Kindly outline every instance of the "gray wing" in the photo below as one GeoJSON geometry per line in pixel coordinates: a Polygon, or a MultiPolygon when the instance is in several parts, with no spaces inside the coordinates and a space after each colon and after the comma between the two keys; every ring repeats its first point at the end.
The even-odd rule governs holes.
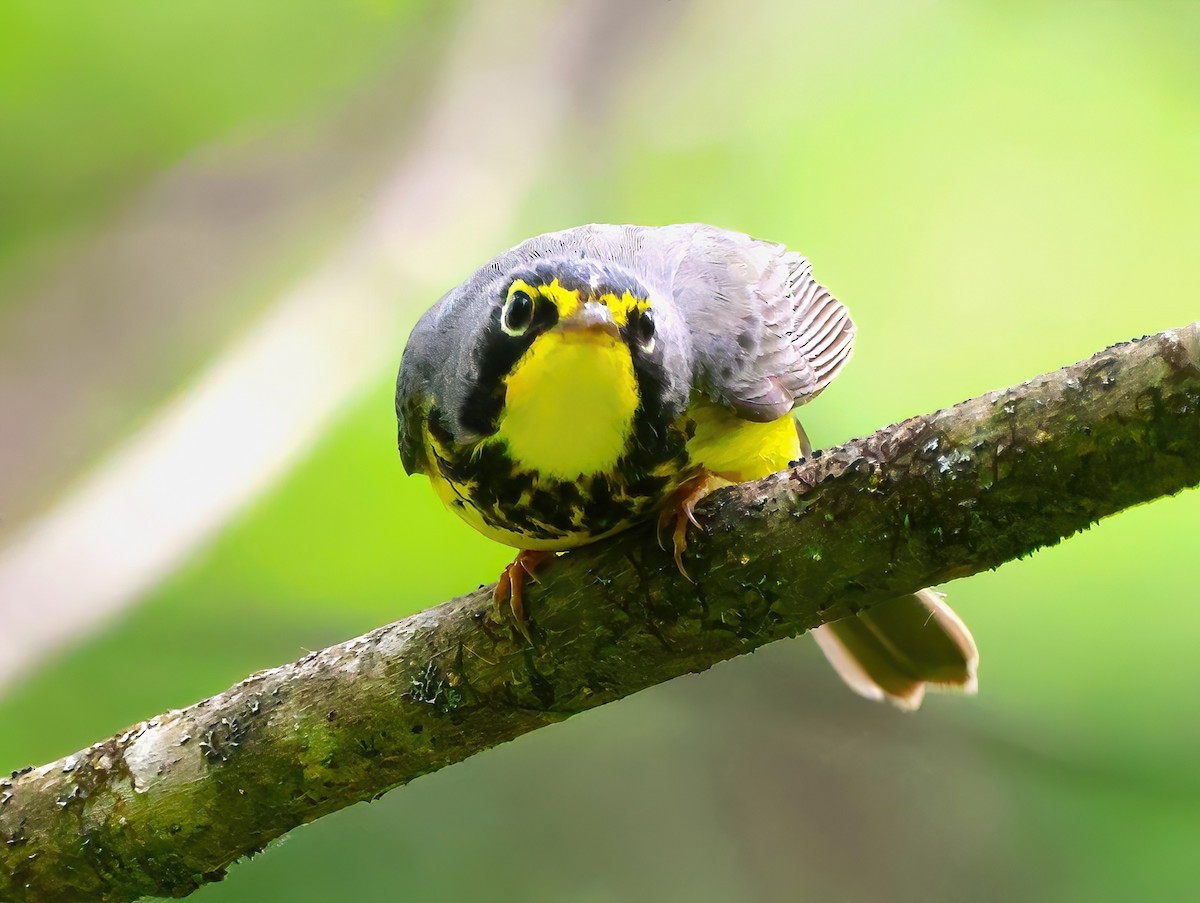
{"type": "Polygon", "coordinates": [[[758,241],[746,235],[697,224],[655,230],[672,250],[663,256],[674,258],[670,290],[690,331],[694,385],[750,421],[771,421],[814,398],[832,381],[851,355],[856,330],[847,309],[812,277],[810,261],[778,244],[758,241]]]}

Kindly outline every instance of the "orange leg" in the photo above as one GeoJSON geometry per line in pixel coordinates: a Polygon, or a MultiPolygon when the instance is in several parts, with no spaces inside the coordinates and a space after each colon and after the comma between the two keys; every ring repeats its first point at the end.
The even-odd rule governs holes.
{"type": "Polygon", "coordinates": [[[537,583],[536,573],[543,565],[556,557],[556,553],[552,551],[521,550],[510,565],[506,566],[499,579],[493,594],[494,613],[499,617],[502,604],[507,600],[518,628],[527,641],[532,642],[524,612],[523,597],[524,585],[527,579],[537,583]]]}
{"type": "Polygon", "coordinates": [[[698,529],[702,529],[694,514],[695,507],[709,494],[716,489],[729,484],[729,481],[710,472],[706,472],[682,484],[667,500],[659,514],[658,527],[661,542],[661,534],[666,527],[672,524],[673,554],[676,565],[685,578],[692,581],[683,564],[682,556],[687,547],[687,532],[690,524],[698,529]]]}

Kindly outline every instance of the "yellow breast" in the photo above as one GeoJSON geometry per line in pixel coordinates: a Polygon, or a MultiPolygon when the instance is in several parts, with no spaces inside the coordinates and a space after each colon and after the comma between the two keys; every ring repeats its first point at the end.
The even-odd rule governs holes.
{"type": "Polygon", "coordinates": [[[506,380],[506,399],[496,434],[489,440],[507,443],[511,459],[521,467],[555,479],[570,480],[612,469],[626,449],[638,403],[635,375],[628,347],[620,339],[604,334],[583,330],[551,332],[539,337],[506,380]]]}
{"type": "Polygon", "coordinates": [[[689,462],[733,482],[755,480],[784,469],[793,461],[801,457],[801,446],[796,421],[790,413],[777,420],[765,423],[753,422],[739,418],[732,410],[711,401],[696,399],[689,405],[687,416],[694,422],[694,431],[687,444],[689,462]]]}

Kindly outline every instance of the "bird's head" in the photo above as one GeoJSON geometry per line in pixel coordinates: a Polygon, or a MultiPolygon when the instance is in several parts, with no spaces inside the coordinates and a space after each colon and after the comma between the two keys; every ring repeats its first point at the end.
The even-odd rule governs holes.
{"type": "Polygon", "coordinates": [[[530,349],[542,336],[554,334],[561,339],[591,341],[603,345],[618,342],[625,344],[631,353],[644,357],[653,356],[656,345],[656,310],[651,294],[636,277],[617,267],[581,260],[543,262],[535,266],[516,270],[503,283],[503,296],[494,312],[495,341],[502,344],[506,338],[511,349],[530,349]]]}
{"type": "Polygon", "coordinates": [[[548,259],[516,268],[491,283],[490,313],[477,339],[471,388],[459,420],[469,432],[482,436],[498,434],[521,460],[542,462],[540,469],[562,476],[592,471],[610,463],[637,428],[662,431],[686,401],[686,347],[672,307],[658,300],[637,276],[615,265],[580,259],[548,259]]]}

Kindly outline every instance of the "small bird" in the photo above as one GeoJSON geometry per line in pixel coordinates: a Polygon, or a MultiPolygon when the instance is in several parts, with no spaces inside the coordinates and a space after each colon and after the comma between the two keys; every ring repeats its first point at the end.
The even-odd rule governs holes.
{"type": "MultiPolygon", "coordinates": [[[[695,505],[712,489],[778,472],[811,452],[793,409],[814,399],[835,377],[851,355],[856,330],[845,306],[814,280],[808,260],[782,246],[701,223],[655,227],[592,224],[537,236],[494,258],[424,313],[402,355],[396,390],[399,450],[406,472],[425,474],[444,503],[481,534],[521,550],[496,584],[495,606],[507,601],[525,637],[523,584],[559,552],[595,542],[652,519],[671,529],[676,563],[685,574],[683,555],[695,505]]],[[[820,647],[846,684],[862,695],[914,710],[928,687],[975,691],[978,654],[969,630],[933,590],[925,589],[812,631],[820,647]]]]}

